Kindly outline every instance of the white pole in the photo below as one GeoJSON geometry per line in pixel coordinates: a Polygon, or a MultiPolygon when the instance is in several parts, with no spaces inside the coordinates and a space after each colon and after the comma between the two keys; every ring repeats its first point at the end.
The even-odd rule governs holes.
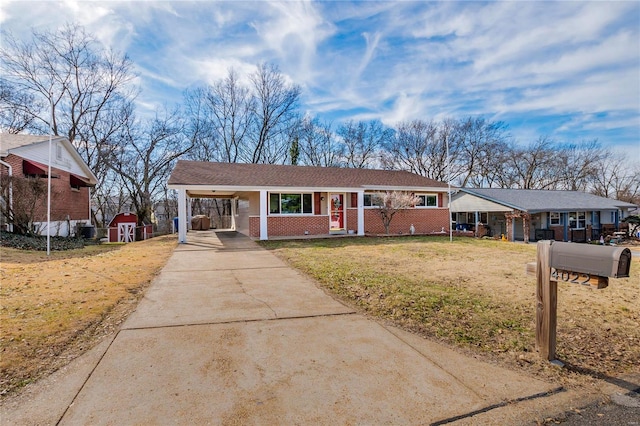
{"type": "Polygon", "coordinates": [[[48,178],[47,176],[48,184],[47,207],[47,256],[51,255],[50,254],[50,232],[51,226],[50,222],[51,210],[51,173],[52,151],[52,132],[53,110],[53,104],[50,96],[50,103],[51,113],[49,125],[49,133],[48,172],[48,178]]]}
{"type": "Polygon", "coordinates": [[[453,242],[452,233],[451,207],[451,183],[450,178],[451,168],[451,164],[449,152],[449,143],[447,137],[446,141],[446,145],[447,167],[447,172],[448,194],[448,203],[449,219],[448,217],[449,223],[449,232],[450,242],[453,242]]]}

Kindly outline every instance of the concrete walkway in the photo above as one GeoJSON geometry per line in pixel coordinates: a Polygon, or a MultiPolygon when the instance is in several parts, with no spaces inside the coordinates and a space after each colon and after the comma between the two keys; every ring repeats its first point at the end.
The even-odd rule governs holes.
{"type": "Polygon", "coordinates": [[[437,344],[366,318],[332,298],[310,281],[240,233],[193,232],[189,236],[189,243],[178,247],[137,308],[113,339],[104,343],[43,382],[38,393],[24,397],[19,405],[3,406],[1,424],[121,425],[126,424],[395,424],[531,424],[551,409],[566,408],[574,394],[557,390],[557,386],[469,358],[437,344]]]}

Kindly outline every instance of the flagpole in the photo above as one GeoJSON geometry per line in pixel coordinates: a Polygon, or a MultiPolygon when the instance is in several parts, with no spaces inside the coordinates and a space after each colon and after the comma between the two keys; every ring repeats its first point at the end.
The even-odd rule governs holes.
{"type": "Polygon", "coordinates": [[[53,104],[50,96],[50,105],[51,113],[49,125],[49,134],[48,171],[47,184],[48,188],[47,201],[47,256],[51,255],[50,254],[50,233],[51,225],[50,221],[51,217],[51,173],[52,151],[52,132],[53,110],[53,104]]]}
{"type": "Polygon", "coordinates": [[[449,232],[450,242],[454,241],[453,240],[452,233],[452,227],[451,204],[451,185],[450,172],[451,164],[449,152],[449,142],[447,137],[446,142],[446,146],[447,168],[447,175],[448,191],[448,195],[449,225],[449,232]]]}

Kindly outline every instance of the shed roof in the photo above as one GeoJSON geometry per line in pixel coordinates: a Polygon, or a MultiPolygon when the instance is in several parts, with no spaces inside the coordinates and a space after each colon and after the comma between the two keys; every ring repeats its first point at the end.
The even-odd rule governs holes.
{"type": "Polygon", "coordinates": [[[463,188],[461,191],[516,209],[533,213],[547,211],[563,211],[616,210],[620,208],[633,208],[634,204],[598,196],[584,192],[576,191],[539,190],[521,189],[475,188],[463,188]]]}
{"type": "Polygon", "coordinates": [[[446,183],[427,178],[405,171],[394,171],[386,170],[299,166],[285,165],[205,162],[180,160],[176,165],[168,181],[169,185],[203,185],[233,187],[297,187],[320,188],[359,188],[370,189],[390,187],[419,188],[447,188],[446,183]]]}

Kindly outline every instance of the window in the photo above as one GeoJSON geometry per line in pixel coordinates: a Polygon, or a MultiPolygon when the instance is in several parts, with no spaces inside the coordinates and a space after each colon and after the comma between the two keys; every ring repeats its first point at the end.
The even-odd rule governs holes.
{"type": "Polygon", "coordinates": [[[436,194],[416,194],[416,195],[420,200],[420,202],[415,206],[418,207],[438,207],[437,196],[436,194]]]}
{"type": "Polygon", "coordinates": [[[476,220],[475,219],[475,213],[469,212],[468,212],[466,216],[466,223],[471,224],[475,224],[476,220]]]}
{"type": "Polygon", "coordinates": [[[376,207],[380,206],[380,201],[381,201],[379,197],[376,197],[372,194],[364,194],[364,201],[363,203],[364,207],[376,207]]]}
{"type": "Polygon", "coordinates": [[[311,193],[270,193],[269,198],[269,210],[270,214],[313,214],[313,198],[311,193]]]}
{"type": "Polygon", "coordinates": [[[582,211],[584,212],[569,212],[568,214],[569,228],[576,228],[580,229],[586,227],[586,212],[582,211]]]}
{"type": "Polygon", "coordinates": [[[550,212],[550,225],[559,225],[561,224],[560,219],[560,213],[558,212],[550,212]]]}

